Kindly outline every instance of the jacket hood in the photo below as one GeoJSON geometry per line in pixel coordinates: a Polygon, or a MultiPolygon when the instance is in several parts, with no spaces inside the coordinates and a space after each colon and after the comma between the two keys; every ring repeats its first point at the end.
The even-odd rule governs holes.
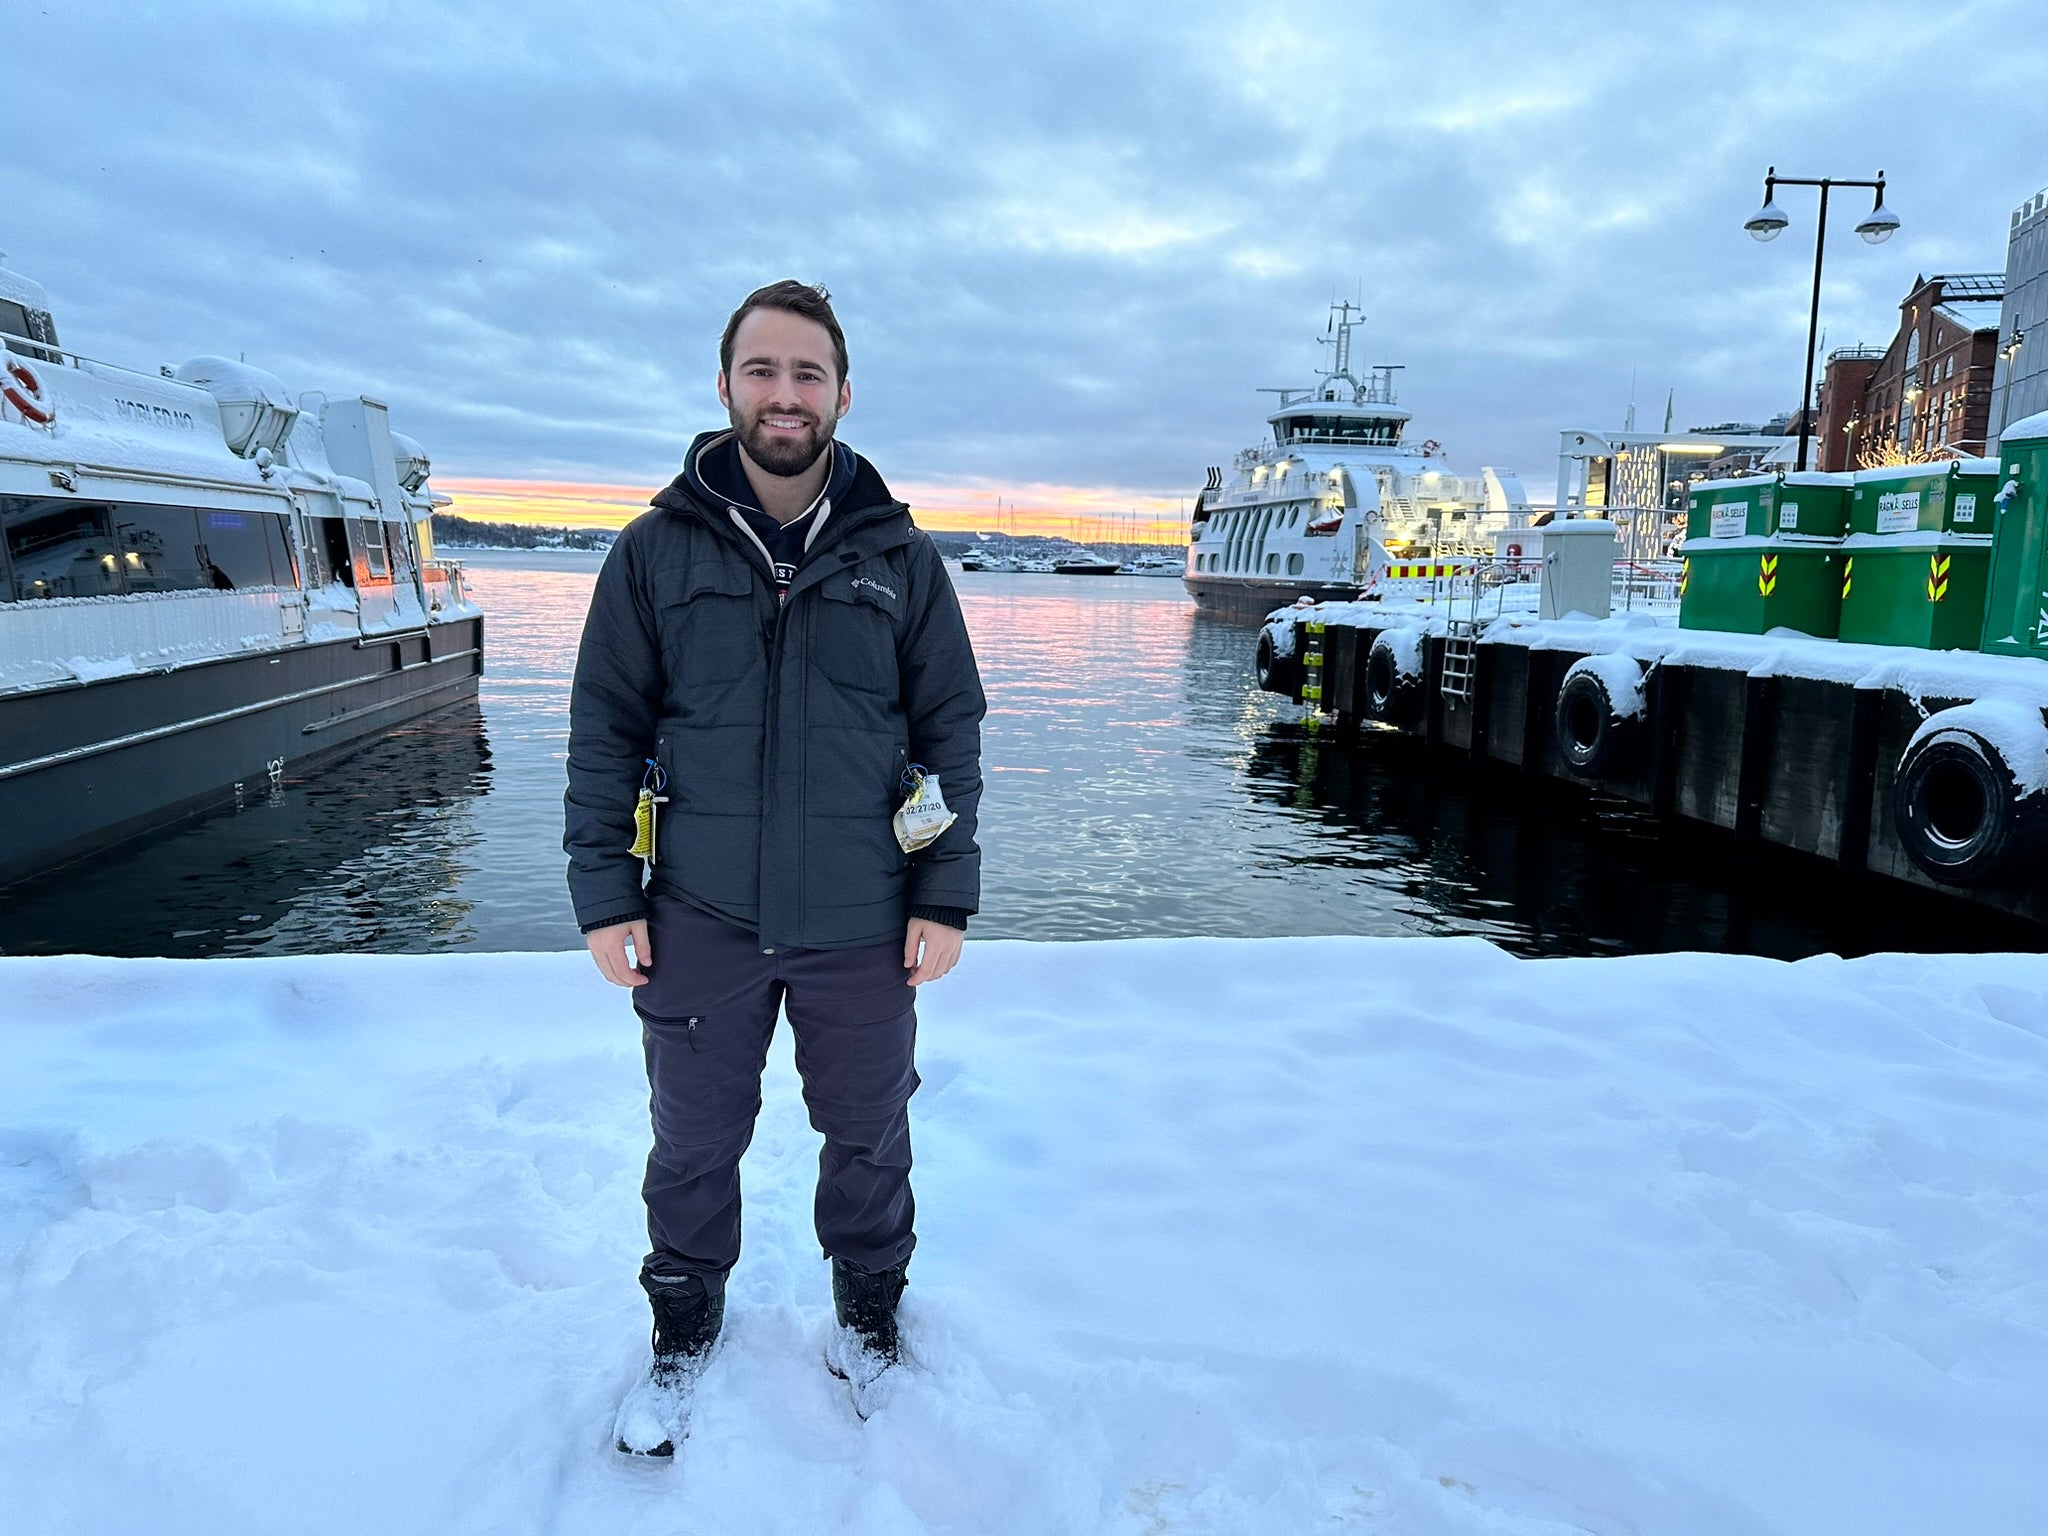
{"type": "MultiPolygon", "coordinates": [[[[653,506],[672,512],[699,515],[720,531],[735,536],[722,512],[730,501],[704,481],[698,465],[707,451],[733,438],[733,429],[729,428],[699,433],[685,454],[683,471],[651,500],[653,506]]],[[[851,485],[834,503],[832,520],[842,531],[891,510],[907,515],[873,465],[860,454],[835,440],[831,452],[853,462],[851,485]]],[[[844,473],[835,466],[834,481],[844,473]]]]}

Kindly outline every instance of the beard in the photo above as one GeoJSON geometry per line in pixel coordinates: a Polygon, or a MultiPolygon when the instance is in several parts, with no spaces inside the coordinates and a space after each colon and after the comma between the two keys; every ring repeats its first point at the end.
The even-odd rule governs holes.
{"type": "Polygon", "coordinates": [[[762,469],[779,477],[792,478],[802,475],[813,466],[831,443],[836,425],[836,421],[821,421],[805,412],[783,410],[759,412],[744,418],[737,409],[730,412],[732,423],[749,458],[762,469]],[[808,430],[798,437],[769,433],[761,419],[767,414],[800,417],[809,422],[808,430]]]}

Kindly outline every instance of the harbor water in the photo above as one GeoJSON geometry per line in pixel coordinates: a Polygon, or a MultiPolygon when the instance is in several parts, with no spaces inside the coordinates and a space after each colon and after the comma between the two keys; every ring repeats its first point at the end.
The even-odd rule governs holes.
{"type": "MultiPolygon", "coordinates": [[[[1556,793],[1499,768],[1460,762],[1388,733],[1345,744],[1304,730],[1291,706],[1258,690],[1251,671],[1253,627],[1199,615],[1177,580],[955,572],[986,686],[983,907],[973,937],[1058,940],[1177,935],[1477,935],[1532,957],[1724,949],[1784,958],[1890,949],[2035,949],[2034,931],[1941,898],[1693,827],[1666,828],[1627,804],[1556,793]]],[[[569,677],[600,555],[484,553],[467,556],[472,587],[485,608],[487,665],[478,702],[410,723],[314,774],[244,784],[238,804],[0,891],[0,953],[194,956],[578,948],[559,850],[569,677]]]]}

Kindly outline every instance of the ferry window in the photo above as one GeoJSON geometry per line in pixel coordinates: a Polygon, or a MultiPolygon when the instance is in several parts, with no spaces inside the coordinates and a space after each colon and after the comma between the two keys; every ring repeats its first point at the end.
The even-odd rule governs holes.
{"type": "Polygon", "coordinates": [[[283,515],[262,515],[275,585],[293,588],[301,583],[289,530],[283,515]]]}
{"type": "Polygon", "coordinates": [[[0,498],[0,515],[13,572],[13,596],[22,600],[119,594],[126,590],[112,527],[112,509],[107,505],[46,498],[8,498],[0,498]]]}
{"type": "Polygon", "coordinates": [[[1287,561],[1287,575],[1300,575],[1304,569],[1304,556],[1297,552],[1288,554],[1287,561]]]}
{"type": "Polygon", "coordinates": [[[269,586],[275,583],[265,525],[271,514],[208,510],[198,513],[199,555],[208,585],[224,590],[269,586]]]}
{"type": "Polygon", "coordinates": [[[192,509],[129,504],[116,508],[116,528],[127,587],[132,592],[145,592],[201,589],[215,585],[200,557],[199,514],[192,509]]]}
{"type": "Polygon", "coordinates": [[[53,363],[61,362],[59,354],[53,350],[57,340],[54,325],[47,313],[29,310],[18,302],[0,298],[0,331],[8,334],[4,344],[7,350],[53,363]],[[40,347],[30,344],[34,341],[48,342],[51,347],[40,347]]]}
{"type": "Polygon", "coordinates": [[[1280,557],[1278,552],[1266,555],[1265,570],[1267,574],[1278,574],[1280,557]]]}
{"type": "Polygon", "coordinates": [[[382,525],[394,579],[410,579],[412,572],[405,527],[402,523],[387,522],[382,525]]]}
{"type": "Polygon", "coordinates": [[[359,519],[357,524],[364,547],[367,572],[372,579],[388,579],[389,569],[383,538],[382,523],[372,519],[359,519]]]}

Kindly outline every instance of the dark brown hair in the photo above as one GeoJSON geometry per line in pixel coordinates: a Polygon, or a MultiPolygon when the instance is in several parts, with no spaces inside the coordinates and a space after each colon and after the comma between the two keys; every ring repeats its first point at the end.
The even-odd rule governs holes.
{"type": "Polygon", "coordinates": [[[729,378],[736,332],[745,315],[756,308],[774,308],[794,313],[822,325],[832,339],[840,382],[844,383],[849,373],[848,355],[844,335],[830,304],[830,295],[823,286],[802,283],[792,279],[785,279],[754,290],[733,313],[725,326],[720,345],[720,371],[729,378]]]}

